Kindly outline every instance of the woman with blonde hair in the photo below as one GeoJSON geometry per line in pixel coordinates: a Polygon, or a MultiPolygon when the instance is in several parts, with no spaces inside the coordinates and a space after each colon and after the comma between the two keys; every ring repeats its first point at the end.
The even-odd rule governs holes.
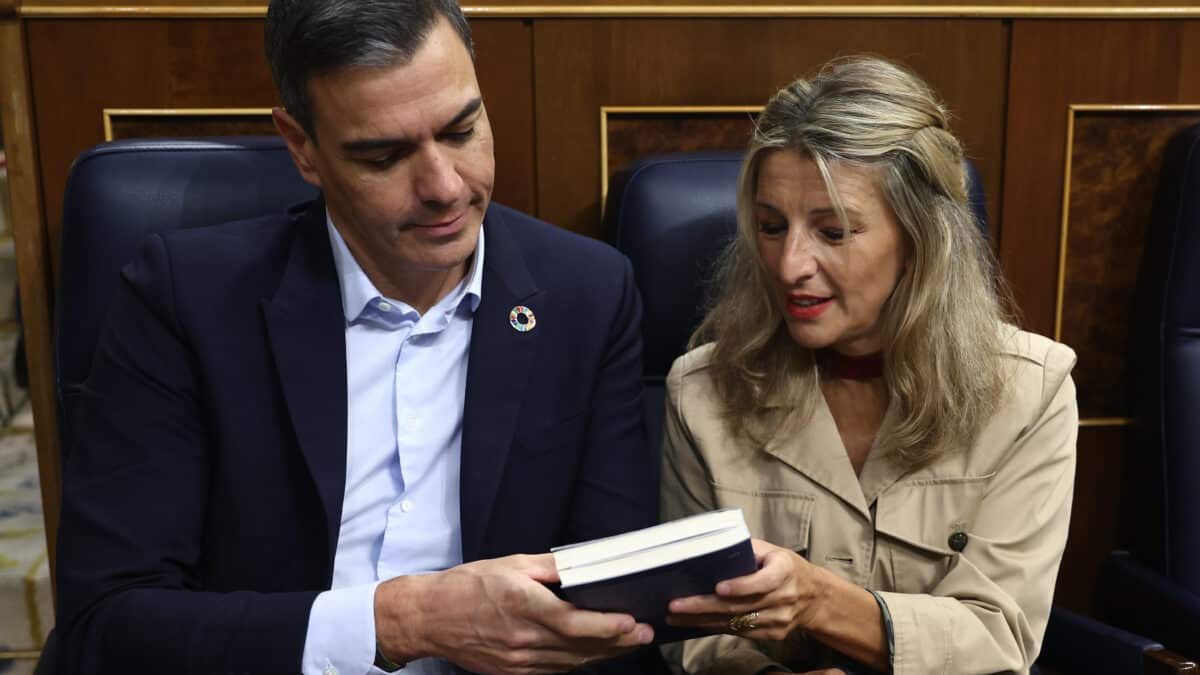
{"type": "Polygon", "coordinates": [[[836,667],[846,672],[949,673],[1027,672],[1039,651],[1067,533],[1073,487],[1077,417],[1070,348],[1009,325],[991,254],[969,207],[961,144],[948,129],[948,112],[919,76],[881,59],[858,57],[830,62],[815,78],[798,80],[774,95],[761,115],[739,179],[738,235],[721,262],[717,300],[668,376],[662,503],[664,519],[727,506],[742,508],[754,537],[760,571],[718,584],[713,594],[672,601],[670,621],[728,634],[684,642],[673,654],[687,672],[753,674],[836,667]]]}

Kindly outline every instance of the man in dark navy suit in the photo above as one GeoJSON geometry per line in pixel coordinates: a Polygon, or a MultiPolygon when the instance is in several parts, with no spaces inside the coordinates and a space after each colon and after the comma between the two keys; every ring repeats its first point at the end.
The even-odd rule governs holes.
{"type": "Polygon", "coordinates": [[[125,273],[78,405],[78,443],[66,464],[58,563],[60,664],[66,673],[361,673],[405,669],[405,673],[569,671],[646,645],[653,633],[630,616],[582,611],[560,600],[544,584],[558,580],[548,547],[649,525],[655,518],[656,488],[641,419],[640,305],[627,262],[612,249],[491,203],[494,168],[492,136],[476,77],[470,31],[454,0],[272,0],[267,18],[267,52],[283,104],[273,118],[304,178],[321,188],[322,199],[291,214],[152,237],[125,273]]]}

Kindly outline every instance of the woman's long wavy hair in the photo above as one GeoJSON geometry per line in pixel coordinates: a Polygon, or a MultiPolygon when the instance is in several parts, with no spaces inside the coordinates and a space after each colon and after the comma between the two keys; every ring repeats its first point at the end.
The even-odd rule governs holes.
{"type": "Polygon", "coordinates": [[[905,268],[879,319],[884,339],[884,378],[895,413],[879,433],[878,447],[911,469],[925,465],[947,452],[968,446],[1003,398],[1006,383],[1000,356],[1003,338],[1001,327],[1012,304],[970,207],[962,147],[948,127],[948,112],[933,92],[917,75],[877,57],[852,57],[829,62],[815,78],[797,80],[773,96],[760,116],[739,177],[738,234],[718,265],[715,281],[718,295],[690,342],[692,347],[714,341],[710,370],[728,421],[738,433],[763,443],[784,416],[798,409],[809,415],[820,392],[820,366],[815,354],[791,340],[771,271],[766,268],[757,253],[755,203],[759,169],[764,158],[771,152],[797,152],[816,163],[843,223],[848,223],[830,173],[831,165],[869,167],[900,225],[908,247],[905,268]]]}

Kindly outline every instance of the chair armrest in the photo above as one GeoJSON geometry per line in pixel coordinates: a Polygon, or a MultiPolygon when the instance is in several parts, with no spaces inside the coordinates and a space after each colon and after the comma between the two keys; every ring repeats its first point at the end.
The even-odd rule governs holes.
{"type": "Polygon", "coordinates": [[[1161,642],[1166,648],[1192,659],[1200,659],[1200,597],[1136,560],[1128,552],[1118,551],[1111,554],[1102,567],[1099,585],[1099,599],[1102,615],[1109,621],[1124,628],[1150,637],[1161,642]]]}
{"type": "MultiPolygon", "coordinates": [[[[1037,664],[1063,674],[1116,675],[1136,675],[1149,672],[1146,668],[1148,654],[1162,651],[1162,645],[1152,640],[1056,606],[1051,614],[1037,664]]],[[[1184,671],[1158,671],[1163,672],[1188,672],[1184,671]]]]}
{"type": "Polygon", "coordinates": [[[1172,675],[1182,673],[1194,675],[1200,672],[1200,665],[1192,660],[1165,649],[1147,651],[1146,660],[1145,675],[1172,675]]]}

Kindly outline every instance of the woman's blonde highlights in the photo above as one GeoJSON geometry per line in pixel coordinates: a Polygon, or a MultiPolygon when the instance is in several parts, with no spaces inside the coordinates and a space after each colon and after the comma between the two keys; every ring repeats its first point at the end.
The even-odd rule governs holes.
{"type": "Polygon", "coordinates": [[[970,210],[962,147],[949,129],[949,114],[929,87],[911,72],[876,57],[857,57],[832,61],[815,78],[793,82],[771,98],[759,119],[739,177],[738,234],[717,265],[718,296],[691,341],[692,346],[714,342],[711,366],[716,391],[735,430],[763,443],[783,415],[798,410],[807,415],[820,394],[818,358],[791,340],[770,273],[758,257],[754,207],[759,167],[767,153],[795,151],[814,161],[824,179],[838,215],[845,214],[831,177],[831,166],[844,165],[870,168],[901,226],[907,246],[906,268],[880,318],[884,339],[885,379],[894,410],[887,427],[880,430],[879,448],[912,468],[928,463],[944,453],[969,444],[999,402],[1005,388],[1000,357],[1007,296],[996,274],[991,253],[970,210]]]}

